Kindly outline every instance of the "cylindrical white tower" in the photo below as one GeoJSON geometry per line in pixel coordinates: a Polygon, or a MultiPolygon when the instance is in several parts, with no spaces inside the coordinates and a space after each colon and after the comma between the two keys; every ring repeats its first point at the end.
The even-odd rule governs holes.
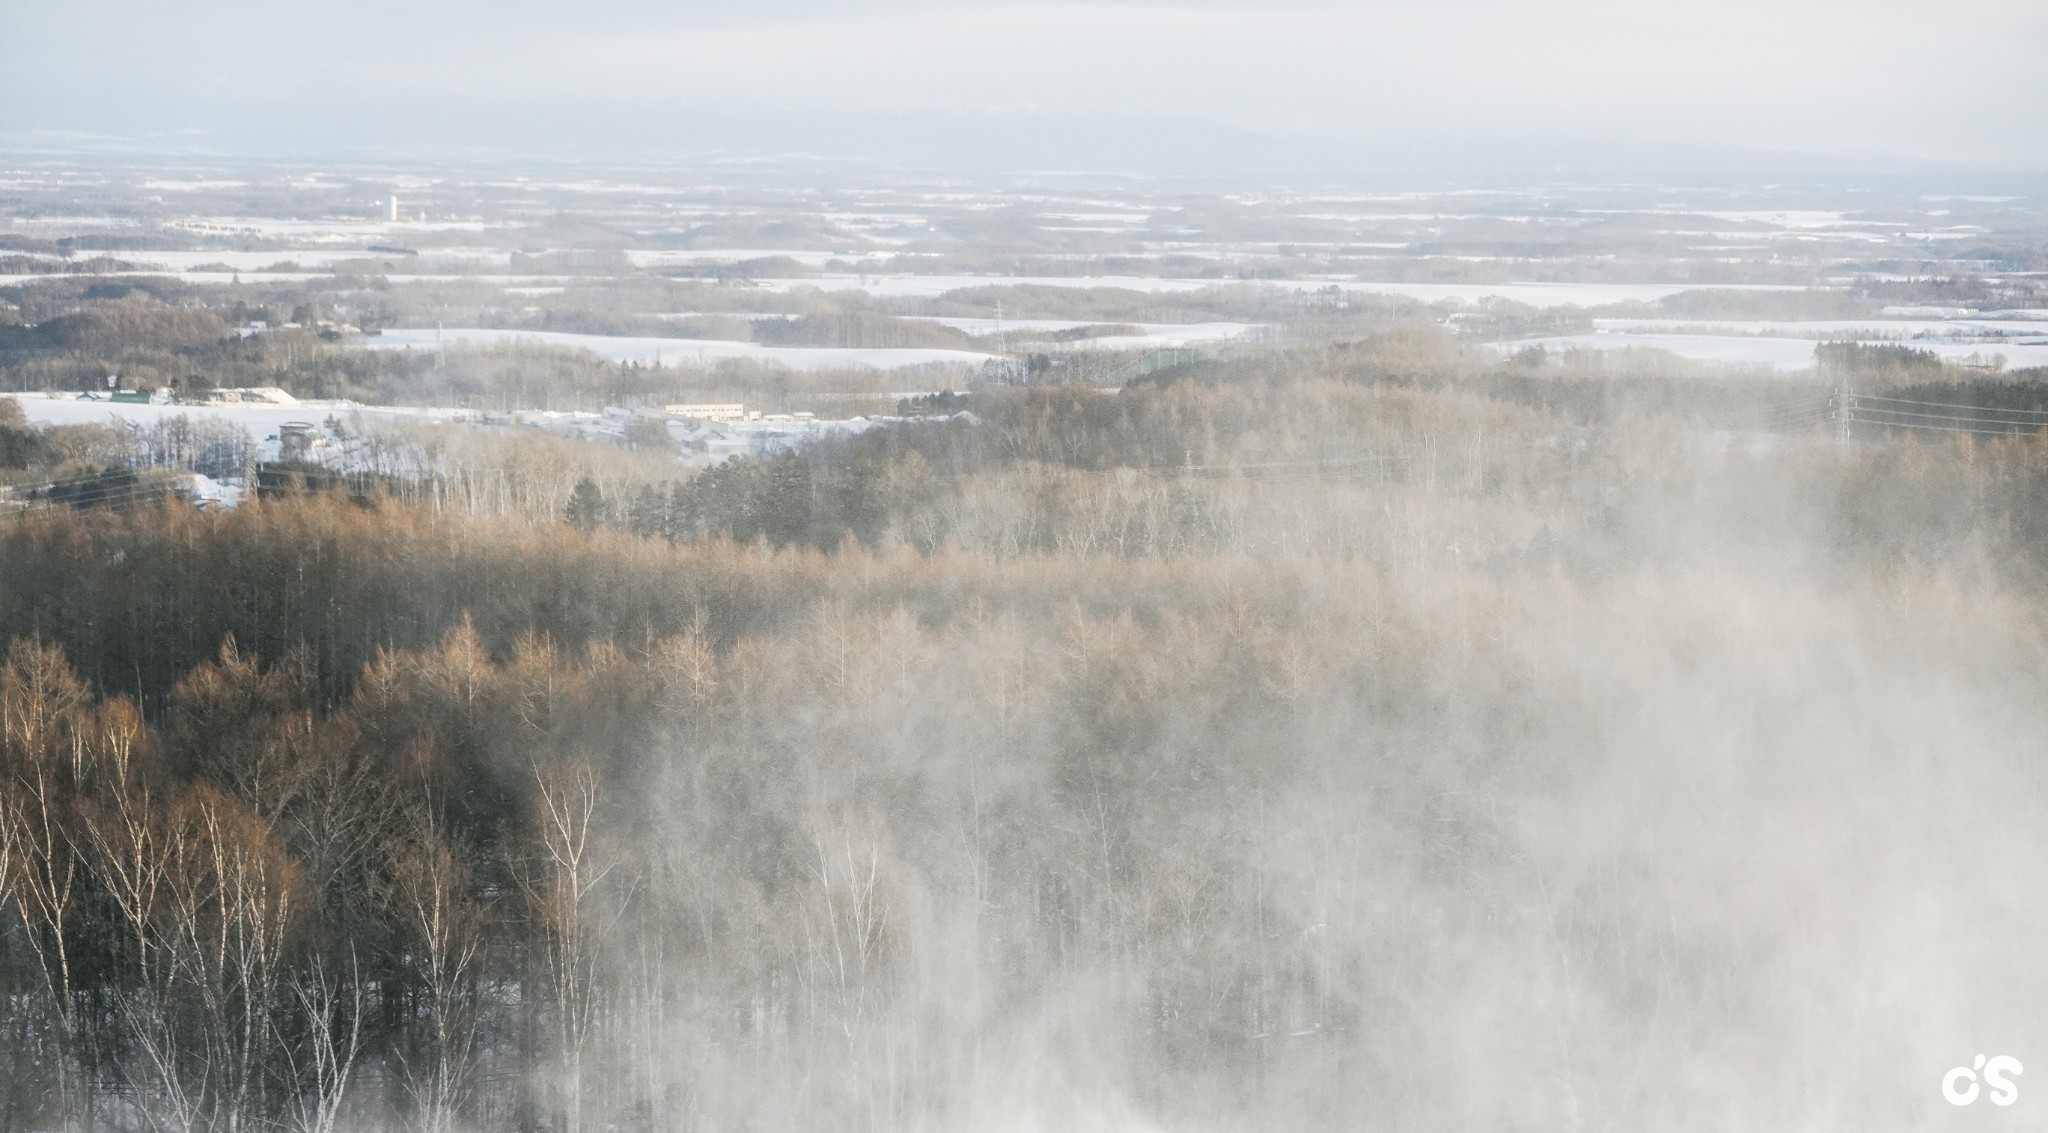
{"type": "Polygon", "coordinates": [[[399,218],[399,202],[395,193],[391,195],[389,202],[389,221],[396,222],[399,218]]]}

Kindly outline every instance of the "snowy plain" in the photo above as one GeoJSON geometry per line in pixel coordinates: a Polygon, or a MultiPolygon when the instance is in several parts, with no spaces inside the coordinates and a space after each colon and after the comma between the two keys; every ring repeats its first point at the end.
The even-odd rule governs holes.
{"type": "Polygon", "coordinates": [[[1000,320],[989,318],[928,316],[907,316],[907,320],[936,323],[979,337],[998,333],[1017,334],[1022,341],[1035,334],[1048,334],[1085,327],[1110,325],[1135,327],[1142,333],[1080,340],[1072,345],[1111,348],[1123,346],[1168,346],[1236,339],[1261,328],[1260,324],[1232,322],[1126,324],[1111,320],[1024,319],[1000,320]]]}
{"type": "Polygon", "coordinates": [[[771,249],[631,249],[624,253],[628,263],[641,268],[712,263],[730,263],[777,258],[785,258],[807,267],[821,267],[833,260],[888,259],[897,254],[893,250],[857,249],[837,251],[771,249]]]}
{"type": "Polygon", "coordinates": [[[368,406],[344,400],[301,400],[290,404],[126,403],[82,399],[74,395],[31,393],[0,394],[16,400],[30,424],[67,425],[117,423],[148,426],[181,417],[197,420],[220,420],[243,426],[262,439],[283,424],[301,422],[319,424],[329,418],[419,422],[463,420],[473,415],[468,411],[456,409],[368,406]]]}
{"type": "MultiPolygon", "coordinates": [[[[232,251],[214,250],[176,251],[119,249],[92,253],[93,257],[104,257],[136,265],[140,268],[184,275],[217,264],[235,271],[270,274],[270,269],[286,265],[285,271],[309,271],[331,269],[344,262],[363,261],[391,263],[394,254],[361,248],[323,248],[280,251],[232,251]]],[[[510,262],[510,253],[480,249],[423,249],[416,260],[411,254],[402,258],[413,265],[423,260],[502,266],[510,262]]]]}
{"type": "Polygon", "coordinates": [[[828,274],[810,278],[758,280],[758,286],[780,293],[812,288],[823,291],[861,290],[885,298],[934,298],[960,289],[994,287],[1114,288],[1149,293],[1189,293],[1215,288],[1255,288],[1281,292],[1309,292],[1335,286],[1346,292],[1395,295],[1430,303],[1442,301],[1476,302],[1491,298],[1508,299],[1535,307],[1596,306],[1632,301],[1653,302],[1690,290],[1802,291],[1808,288],[1797,285],[1612,284],[1524,282],[1489,284],[1444,284],[1358,281],[1327,278],[1255,281],[1117,276],[1066,276],[1044,277],[887,274],[828,274]]]}
{"type": "Polygon", "coordinates": [[[1901,341],[1916,340],[1982,340],[1993,343],[2008,338],[2030,343],[2048,343],[2048,321],[2017,319],[1901,319],[1881,318],[1791,321],[1747,320],[1605,318],[1593,320],[1597,332],[1629,334],[1696,334],[1751,335],[1773,337],[1901,341]]]}
{"type": "Polygon", "coordinates": [[[280,455],[279,427],[292,422],[323,426],[331,417],[356,433],[378,424],[419,424],[468,422],[476,415],[460,409],[369,406],[343,400],[303,400],[288,404],[229,404],[117,403],[62,394],[23,393],[0,395],[12,398],[21,408],[27,421],[38,426],[106,425],[148,428],[180,418],[226,423],[247,430],[256,445],[259,460],[275,460],[280,455]]]}
{"type": "Polygon", "coordinates": [[[676,338],[614,336],[481,328],[394,328],[366,340],[371,349],[435,350],[444,346],[487,346],[523,342],[589,351],[610,361],[649,364],[711,363],[730,358],[745,358],[778,363],[792,370],[855,368],[893,369],[934,364],[977,366],[996,356],[972,351],[936,348],[857,348],[779,347],[731,341],[676,338]]]}
{"type": "MultiPolygon", "coordinates": [[[[1670,334],[1594,334],[1524,339],[1492,344],[1488,348],[1507,354],[1534,346],[1555,352],[1578,350],[1618,351],[1636,348],[1660,350],[1690,360],[1729,366],[1766,367],[1782,371],[1811,369],[1820,340],[1809,338],[1787,338],[1756,335],[1670,334]]],[[[2003,357],[2006,368],[2048,367],[2048,344],[2032,345],[1990,340],[1972,343],[1913,341],[1905,344],[1934,353],[1951,362],[1983,361],[1994,355],[2003,357]]],[[[1872,345],[1899,345],[1898,341],[1872,340],[1872,345]]]]}

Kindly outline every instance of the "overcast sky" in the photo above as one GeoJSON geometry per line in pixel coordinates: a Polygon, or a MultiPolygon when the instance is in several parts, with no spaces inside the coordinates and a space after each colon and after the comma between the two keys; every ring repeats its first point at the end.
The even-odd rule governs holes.
{"type": "MultiPolygon", "coordinates": [[[[78,132],[126,137],[190,136],[232,151],[292,131],[454,143],[480,120],[503,127],[536,108],[624,107],[641,116],[801,115],[814,112],[1178,115],[1265,133],[1353,141],[1425,138],[1687,143],[2048,165],[2048,0],[1695,0],[1430,0],[1423,2],[918,3],[913,0],[794,0],[733,4],[692,0],[369,0],[320,6],[237,0],[0,0],[0,140],[78,132]]],[[[536,152],[560,139],[536,126],[536,152]]]]}

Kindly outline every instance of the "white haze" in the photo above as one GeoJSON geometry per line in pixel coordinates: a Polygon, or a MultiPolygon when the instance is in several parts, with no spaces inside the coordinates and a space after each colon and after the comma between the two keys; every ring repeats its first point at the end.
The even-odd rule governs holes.
{"type": "MultiPolygon", "coordinates": [[[[544,153],[610,121],[690,123],[617,143],[646,157],[704,140],[703,121],[748,114],[1113,116],[1206,121],[1266,136],[1351,142],[1541,140],[1870,154],[2040,167],[2048,157],[2048,81],[2038,63],[2048,50],[2048,7],[2028,0],[1964,0],[1935,9],[1898,0],[1692,3],[1462,1],[1442,3],[1019,3],[946,5],[876,2],[749,7],[608,0],[594,4],[369,3],[305,8],[237,2],[171,6],[125,0],[0,5],[0,41],[14,49],[0,80],[0,140],[180,141],[222,151],[466,143],[489,121],[496,146],[544,153]]],[[[764,148],[811,140],[799,130],[762,129],[764,148]]]]}

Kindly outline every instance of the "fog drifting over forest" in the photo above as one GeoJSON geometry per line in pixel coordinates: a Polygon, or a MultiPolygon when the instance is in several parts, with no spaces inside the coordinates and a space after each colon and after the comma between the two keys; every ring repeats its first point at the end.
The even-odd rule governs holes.
{"type": "Polygon", "coordinates": [[[2048,369],[2048,7],[2041,0],[1337,3],[445,2],[0,3],[0,1133],[1249,1133],[1967,1129],[2028,1121],[2048,1100],[2048,969],[2048,369]]]}

